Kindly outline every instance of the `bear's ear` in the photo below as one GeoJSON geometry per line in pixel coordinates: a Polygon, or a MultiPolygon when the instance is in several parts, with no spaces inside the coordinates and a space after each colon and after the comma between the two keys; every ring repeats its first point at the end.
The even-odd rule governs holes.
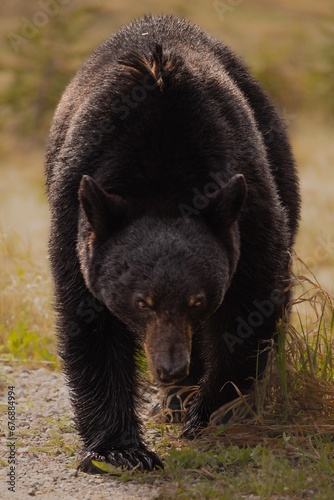
{"type": "Polygon", "coordinates": [[[111,230],[121,226],[127,212],[128,204],[122,197],[108,193],[101,188],[99,186],[91,176],[84,175],[81,180],[78,194],[80,204],[90,225],[96,236],[102,236],[111,230]]]}
{"type": "Polygon", "coordinates": [[[227,184],[220,189],[210,201],[210,203],[207,209],[207,214],[213,222],[222,222],[229,227],[237,220],[246,199],[247,193],[247,186],[245,178],[242,174],[236,174],[229,180],[227,184]]]}

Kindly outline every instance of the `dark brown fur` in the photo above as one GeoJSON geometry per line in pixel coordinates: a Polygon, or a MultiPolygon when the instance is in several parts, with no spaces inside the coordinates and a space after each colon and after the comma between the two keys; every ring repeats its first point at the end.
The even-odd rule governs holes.
{"type": "Polygon", "coordinates": [[[145,344],[151,371],[160,382],[169,383],[186,377],[200,388],[189,412],[184,434],[190,436],[206,425],[212,412],[237,395],[230,381],[247,393],[254,378],[262,373],[268,356],[262,349],[276,336],[276,325],[289,298],[289,258],[298,224],[300,203],[296,172],[283,121],[261,88],[238,57],[227,47],[188,22],[169,16],[147,17],[130,24],[101,45],[81,68],[65,92],[56,112],[50,134],[45,168],[51,213],[50,258],[54,280],[59,348],[70,387],[77,428],[83,441],[86,454],[81,465],[82,470],[94,472],[92,458],[128,468],[152,469],[163,465],[158,457],[143,445],[137,408],[140,400],[136,363],[137,350],[145,344]]]}

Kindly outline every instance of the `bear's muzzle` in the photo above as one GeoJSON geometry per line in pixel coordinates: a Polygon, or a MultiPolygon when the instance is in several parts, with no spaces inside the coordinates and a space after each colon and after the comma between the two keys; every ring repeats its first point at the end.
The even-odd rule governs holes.
{"type": "Polygon", "coordinates": [[[158,319],[150,324],[147,330],[145,342],[145,349],[148,366],[152,374],[157,381],[163,384],[167,384],[180,381],[188,376],[191,356],[191,347],[192,329],[190,325],[183,322],[181,327],[173,322],[166,322],[158,319]]]}

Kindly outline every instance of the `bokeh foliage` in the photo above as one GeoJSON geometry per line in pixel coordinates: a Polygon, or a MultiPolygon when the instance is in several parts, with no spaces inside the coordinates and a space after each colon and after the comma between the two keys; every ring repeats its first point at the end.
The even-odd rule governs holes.
{"type": "Polygon", "coordinates": [[[59,9],[59,13],[52,18],[50,17],[44,26],[39,28],[33,23],[33,15],[25,17],[16,30],[6,33],[6,51],[4,59],[0,67],[0,71],[5,73],[7,82],[4,86],[0,95],[0,102],[3,128],[18,136],[29,137],[37,140],[45,136],[55,109],[65,87],[76,70],[87,55],[87,51],[82,48],[82,42],[93,18],[103,15],[102,10],[93,6],[88,8],[59,9]]]}
{"type": "MultiPolygon", "coordinates": [[[[75,2],[70,0],[62,5],[51,15],[41,9],[41,2],[18,3],[17,24],[3,34],[4,45],[0,66],[0,94],[1,120],[3,131],[22,137],[26,136],[38,140],[45,137],[54,110],[66,85],[76,70],[99,41],[106,37],[116,29],[113,20],[113,9],[101,0],[87,6],[88,2],[75,2]],[[110,26],[106,25],[105,20],[110,20],[110,26]]],[[[302,22],[294,24],[292,29],[283,33],[273,34],[268,42],[261,38],[247,61],[252,67],[254,75],[260,80],[281,110],[287,109],[291,113],[304,111],[322,113],[328,117],[334,117],[334,102],[332,98],[334,88],[334,40],[333,17],[328,16],[325,23],[315,15],[314,29],[317,39],[317,44],[302,22]]],[[[212,19],[217,22],[218,16],[210,2],[196,1],[193,11],[201,9],[207,15],[204,19],[212,22],[212,31],[217,33],[217,28],[212,19]]],[[[247,7],[240,1],[237,7],[228,9],[221,24],[222,30],[218,35],[224,38],[223,28],[233,26],[231,19],[234,15],[235,21],[247,7]]],[[[174,13],[188,15],[187,9],[175,6],[174,13]]],[[[133,7],[128,14],[128,20],[140,13],[133,7]]],[[[284,9],[284,1],[280,0],[275,7],[284,9]]],[[[239,34],[229,33],[227,29],[228,40],[239,34]]],[[[49,0],[50,5],[57,5],[57,0],[49,0]]],[[[252,19],[253,29],[256,29],[256,19],[252,19]]],[[[167,10],[161,5],[161,12],[167,10]]],[[[202,26],[210,31],[210,26],[202,26]]]]}

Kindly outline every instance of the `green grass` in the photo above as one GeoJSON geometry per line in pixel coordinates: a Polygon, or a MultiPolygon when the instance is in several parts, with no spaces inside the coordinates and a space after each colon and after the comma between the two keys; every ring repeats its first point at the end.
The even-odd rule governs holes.
{"type": "MultiPolygon", "coordinates": [[[[284,495],[293,498],[300,498],[301,493],[310,498],[329,498],[333,485],[331,478],[334,469],[329,470],[323,469],[323,462],[315,455],[306,457],[302,452],[297,458],[289,456],[284,449],[274,452],[266,445],[258,445],[253,448],[242,449],[238,448],[226,448],[215,444],[210,452],[204,452],[200,449],[196,450],[193,445],[191,451],[170,454],[166,459],[166,483],[158,498],[165,499],[178,498],[182,499],[203,498],[240,498],[244,495],[255,495],[261,498],[273,498],[284,495]],[[188,460],[184,459],[187,453],[188,460]]],[[[327,454],[323,447],[322,453],[327,454]]]]}
{"type": "Polygon", "coordinates": [[[165,470],[148,474],[139,472],[125,473],[118,479],[123,482],[133,480],[148,484],[161,484],[161,490],[158,499],[204,499],[219,498],[224,499],[241,498],[253,495],[262,499],[276,498],[282,496],[293,498],[331,499],[334,484],[333,477],[334,470],[331,446],[328,442],[318,441],[316,448],[308,450],[296,449],[282,438],[280,445],[273,449],[264,442],[258,445],[241,447],[233,446],[228,447],[220,443],[212,443],[205,448],[203,444],[193,443],[186,445],[180,450],[172,449],[165,453],[165,470]]]}
{"type": "MultiPolygon", "coordinates": [[[[157,436],[150,445],[164,460],[166,469],[148,474],[136,471],[113,474],[110,480],[129,481],[159,485],[158,499],[229,499],[253,496],[260,499],[294,498],[331,499],[334,486],[334,367],[333,356],[334,298],[320,286],[314,274],[296,257],[295,264],[294,294],[292,320],[289,324],[280,324],[281,338],[277,352],[273,353],[266,377],[256,385],[256,392],[220,409],[213,415],[209,426],[200,439],[191,442],[179,439],[180,425],[158,423],[152,419],[147,424],[157,436]],[[234,416],[230,424],[223,426],[219,424],[222,415],[233,406],[234,416]],[[257,406],[256,413],[253,406],[256,400],[257,406]],[[249,409],[254,413],[249,419],[249,409]]],[[[53,327],[50,306],[50,278],[29,257],[29,253],[18,237],[12,234],[1,239],[1,292],[0,310],[3,321],[0,332],[2,360],[16,364],[28,363],[32,365],[44,363],[51,368],[56,368],[55,341],[51,331],[53,327]]],[[[48,419],[49,435],[44,444],[37,447],[32,442],[28,450],[57,458],[76,456],[79,451],[79,445],[68,416],[61,419],[48,419]]]]}
{"type": "MultiPolygon", "coordinates": [[[[303,203],[302,219],[296,246],[297,251],[309,265],[310,270],[296,260],[295,300],[290,325],[281,324],[281,342],[267,375],[257,386],[257,393],[233,405],[235,420],[228,426],[219,426],[219,419],[226,408],[213,415],[212,424],[200,440],[189,442],[178,439],[180,426],[163,424],[150,419],[148,427],[155,430],[156,437],[152,445],[165,461],[165,470],[148,474],[120,472],[120,481],[133,481],[160,485],[159,499],[232,499],[247,498],[332,499],[334,487],[334,381],[333,296],[325,290],[333,290],[333,252],[325,255],[318,236],[330,234],[334,207],[330,169],[334,162],[333,131],[329,117],[333,117],[332,92],[334,67],[331,5],[327,0],[306,3],[302,0],[291,3],[287,0],[242,2],[220,19],[211,2],[199,0],[189,3],[179,0],[113,1],[97,0],[93,6],[99,10],[80,16],[74,4],[63,9],[63,16],[40,31],[37,38],[29,42],[23,55],[14,54],[5,43],[1,45],[2,130],[4,134],[0,152],[4,155],[0,165],[2,182],[0,189],[5,215],[2,220],[6,227],[0,241],[0,361],[17,367],[43,365],[51,369],[58,368],[52,313],[50,275],[42,260],[47,220],[42,184],[42,158],[40,140],[46,137],[48,120],[65,82],[98,43],[132,18],[147,12],[165,12],[185,16],[228,43],[242,55],[277,103],[280,111],[286,115],[300,172],[303,203]],[[53,61],[57,70],[51,79],[53,92],[40,93],[46,66],[45,61],[53,61]],[[35,129],[36,119],[44,95],[46,111],[37,134],[35,129]],[[243,419],[256,398],[257,411],[248,422],[243,419]],[[71,48],[63,36],[61,22],[74,39],[71,48]],[[26,225],[32,248],[21,238],[26,225]],[[33,137],[23,138],[18,130],[33,131],[33,137]]],[[[70,416],[48,420],[50,438],[34,451],[51,456],[56,461],[55,450],[69,457],[79,451],[79,440],[72,432],[70,416]]],[[[0,25],[1,36],[4,40],[8,31],[19,32],[23,15],[30,19],[39,6],[37,2],[19,1],[8,7],[0,25]]],[[[79,9],[92,6],[92,1],[82,0],[79,9]]],[[[32,432],[21,430],[27,444],[32,432]]]]}
{"type": "Polygon", "coordinates": [[[31,364],[44,363],[54,368],[57,364],[55,342],[53,331],[52,311],[50,301],[51,292],[50,279],[47,273],[29,258],[29,251],[16,233],[6,234],[0,234],[0,316],[1,320],[0,329],[0,355],[3,360],[26,362],[31,364]]]}

